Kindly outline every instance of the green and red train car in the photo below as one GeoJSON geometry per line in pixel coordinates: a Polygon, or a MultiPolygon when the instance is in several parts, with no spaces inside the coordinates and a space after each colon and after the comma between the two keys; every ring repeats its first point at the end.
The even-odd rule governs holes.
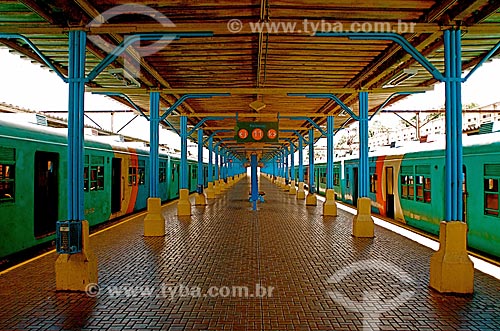
{"type": "MultiPolygon", "coordinates": [[[[58,129],[35,125],[12,123],[0,120],[0,260],[8,261],[11,255],[29,251],[37,246],[50,244],[55,238],[56,221],[64,220],[67,216],[67,129],[58,129]]],[[[84,183],[85,219],[89,221],[91,227],[132,213],[146,208],[149,191],[149,148],[128,148],[126,143],[107,143],[100,141],[98,137],[89,136],[85,138],[84,171],[84,183]]],[[[159,190],[162,202],[178,198],[180,159],[160,152],[159,176],[160,184],[159,190]]],[[[188,160],[189,188],[191,192],[196,192],[198,175],[197,162],[188,160]]],[[[202,175],[206,186],[208,173],[206,163],[202,175]]]]}
{"type": "MultiPolygon", "coordinates": [[[[412,149],[388,148],[384,151],[371,153],[369,158],[370,186],[369,196],[372,201],[372,212],[390,218],[431,234],[439,235],[439,223],[445,219],[445,204],[444,200],[445,182],[445,160],[444,143],[436,142],[416,145],[412,149]]],[[[499,192],[500,172],[500,133],[464,137],[463,160],[463,202],[464,208],[463,219],[468,223],[468,246],[472,249],[500,261],[500,225],[499,192]]],[[[337,200],[355,206],[358,198],[358,158],[347,158],[334,162],[334,188],[337,200]]],[[[326,187],[326,164],[315,164],[315,186],[319,194],[324,194],[326,187]]],[[[305,167],[305,177],[308,177],[308,167],[305,167]]]]}

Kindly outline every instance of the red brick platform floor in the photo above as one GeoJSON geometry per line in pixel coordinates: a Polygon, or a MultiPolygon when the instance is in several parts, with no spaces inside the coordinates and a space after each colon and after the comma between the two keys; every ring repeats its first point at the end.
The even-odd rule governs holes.
{"type": "Polygon", "coordinates": [[[55,292],[54,253],[24,265],[0,276],[0,330],[500,330],[500,281],[476,270],[474,295],[466,297],[443,295],[429,289],[429,258],[434,251],[377,226],[374,239],[360,239],[351,237],[352,215],[339,210],[339,217],[321,217],[321,206],[307,207],[263,178],[260,189],[266,192],[266,202],[260,203],[258,212],[252,212],[248,199],[249,183],[244,179],[206,207],[194,207],[191,218],[177,218],[174,203],[164,208],[167,225],[167,236],[158,238],[143,238],[143,221],[140,217],[93,236],[90,241],[99,261],[99,294],[55,292]]]}

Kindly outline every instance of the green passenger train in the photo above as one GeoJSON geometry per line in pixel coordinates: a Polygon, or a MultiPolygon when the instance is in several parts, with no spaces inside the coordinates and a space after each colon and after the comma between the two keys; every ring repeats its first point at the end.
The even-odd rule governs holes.
{"type": "MultiPolygon", "coordinates": [[[[42,126],[26,124],[16,124],[0,120],[0,265],[8,263],[12,257],[17,256],[44,245],[51,245],[55,238],[56,221],[65,219],[67,214],[67,129],[56,129],[42,126]]],[[[84,171],[84,184],[85,218],[92,226],[133,213],[146,208],[149,191],[149,148],[128,148],[126,143],[104,143],[96,137],[89,136],[85,138],[84,171]]],[[[160,185],[159,189],[162,202],[178,198],[180,159],[160,152],[159,175],[160,185]]],[[[204,176],[204,182],[206,187],[208,171],[206,163],[203,168],[203,174],[198,174],[197,162],[188,160],[189,188],[192,193],[197,189],[198,175],[204,176]]]]}
{"type": "MultiPolygon", "coordinates": [[[[444,193],[445,189],[445,163],[444,142],[434,142],[403,148],[388,148],[384,151],[371,153],[369,158],[370,188],[369,196],[372,201],[372,212],[382,215],[434,235],[439,234],[439,223],[445,219],[444,193]]],[[[464,137],[463,160],[463,219],[468,223],[468,244],[470,249],[481,252],[481,254],[500,260],[500,211],[499,207],[500,157],[500,133],[464,137]]],[[[347,158],[334,162],[334,187],[336,199],[355,206],[358,198],[358,158],[347,158]]],[[[324,195],[326,187],[326,174],[328,170],[325,163],[318,163],[314,167],[315,185],[319,193],[324,195]]],[[[305,167],[305,178],[309,175],[308,167],[305,167]]]]}

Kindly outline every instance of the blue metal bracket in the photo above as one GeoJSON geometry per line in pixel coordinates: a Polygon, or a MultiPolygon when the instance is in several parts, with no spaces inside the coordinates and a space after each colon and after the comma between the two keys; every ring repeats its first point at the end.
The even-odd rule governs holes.
{"type": "Polygon", "coordinates": [[[216,117],[206,117],[204,118],[200,121],[188,132],[188,136],[190,136],[198,129],[207,121],[212,120],[223,120],[229,118],[234,118],[234,116],[220,116],[216,117]]]}
{"type": "Polygon", "coordinates": [[[280,116],[278,113],[278,118],[285,118],[293,120],[300,120],[307,121],[315,127],[322,135],[326,135],[326,132],[310,118],[309,117],[299,116],[280,116]]]}
{"type": "Polygon", "coordinates": [[[170,106],[160,118],[160,120],[164,120],[167,117],[174,111],[185,101],[188,99],[195,98],[211,98],[215,96],[230,96],[230,93],[212,93],[210,94],[186,94],[180,97],[175,103],[170,106]]]}
{"type": "Polygon", "coordinates": [[[217,130],[213,131],[211,135],[205,139],[204,139],[203,143],[205,144],[207,143],[209,138],[212,138],[219,133],[230,132],[234,131],[233,130],[225,129],[220,129],[222,130],[217,130]]]}
{"type": "Polygon", "coordinates": [[[336,96],[333,94],[308,93],[289,93],[286,95],[291,96],[303,96],[307,98],[326,98],[334,101],[353,118],[356,120],[359,120],[359,117],[346,105],[336,96]]]}
{"type": "Polygon", "coordinates": [[[135,109],[144,117],[149,121],[149,117],[129,98],[126,94],[118,92],[92,92],[92,94],[102,95],[111,96],[115,96],[120,97],[124,99],[131,104],[134,109],[135,109]]]}
{"type": "Polygon", "coordinates": [[[389,40],[394,42],[398,44],[409,54],[418,62],[436,79],[440,81],[444,81],[444,77],[440,71],[431,63],[412,45],[403,37],[396,33],[384,32],[386,33],[374,32],[341,32],[337,33],[333,32],[321,32],[315,34],[315,36],[322,37],[347,37],[352,40],[389,40]]]}
{"type": "Polygon", "coordinates": [[[213,32],[193,32],[191,33],[188,32],[184,33],[162,33],[140,34],[125,36],[124,40],[109,53],[89,74],[86,79],[90,81],[94,79],[109,65],[114,61],[130,46],[134,43],[138,41],[155,41],[160,40],[166,38],[173,40],[177,40],[183,37],[209,37],[213,36],[213,32]]]}
{"type": "Polygon", "coordinates": [[[46,65],[58,75],[63,81],[67,83],[69,79],[65,77],[52,63],[47,57],[45,57],[41,51],[26,37],[20,34],[19,34],[0,33],[0,38],[5,39],[19,39],[23,41],[42,59],[46,65]]]}
{"type": "Polygon", "coordinates": [[[308,143],[308,141],[299,131],[295,130],[288,130],[284,129],[286,130],[279,130],[282,132],[290,132],[295,133],[298,137],[302,137],[302,138],[307,145],[308,143]]]}
{"type": "Polygon", "coordinates": [[[485,62],[493,56],[496,51],[500,48],[500,40],[481,60],[463,79],[462,77],[462,82],[466,82],[473,73],[485,62]]]}
{"type": "Polygon", "coordinates": [[[369,120],[370,120],[381,111],[390,100],[397,95],[408,95],[415,94],[424,93],[424,91],[419,91],[415,92],[396,92],[390,95],[379,107],[369,118],[369,120]]]}

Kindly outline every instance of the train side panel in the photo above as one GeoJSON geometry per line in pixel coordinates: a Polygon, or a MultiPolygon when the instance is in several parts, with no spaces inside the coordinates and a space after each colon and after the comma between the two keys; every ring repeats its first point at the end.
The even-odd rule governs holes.
{"type": "Polygon", "coordinates": [[[470,247],[482,251],[495,256],[500,257],[500,216],[498,210],[498,197],[500,177],[500,160],[498,151],[500,151],[500,144],[496,143],[489,146],[472,146],[464,149],[464,155],[465,177],[467,189],[467,193],[464,197],[466,200],[466,219],[468,226],[468,243],[470,247]]]}
{"type": "Polygon", "coordinates": [[[444,165],[443,150],[432,151],[407,154],[403,158],[399,172],[398,181],[399,195],[406,223],[411,226],[436,235],[439,233],[439,224],[444,218],[444,165]]]}

